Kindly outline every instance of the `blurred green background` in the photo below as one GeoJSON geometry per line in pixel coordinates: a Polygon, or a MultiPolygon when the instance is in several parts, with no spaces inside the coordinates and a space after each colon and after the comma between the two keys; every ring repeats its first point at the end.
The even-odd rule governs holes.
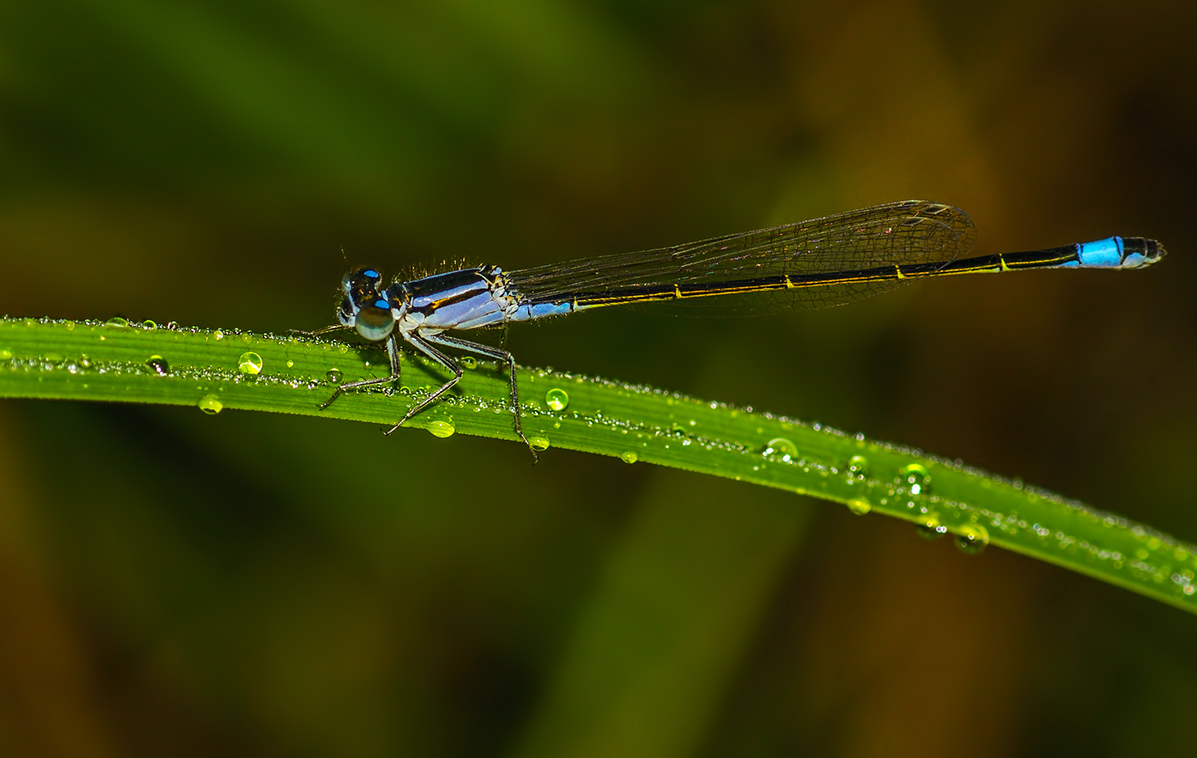
{"type": "MultiPolygon", "coordinates": [[[[711,322],[611,312],[512,329],[507,344],[522,363],[620,379],[771,411],[926,449],[1197,539],[1193,497],[1197,166],[1197,6],[1190,2],[768,2],[462,0],[422,3],[56,1],[0,4],[0,312],[21,316],[146,319],[260,331],[328,325],[345,255],[391,272],[456,258],[514,267],[675,243],[917,196],[958,204],[975,218],[981,253],[1037,248],[1117,234],[1159,237],[1172,255],[1141,273],[1053,272],[930,282],[841,310],[711,322]]],[[[998,549],[967,557],[946,542],[922,542],[909,525],[790,495],[678,472],[550,449],[535,468],[521,444],[404,431],[384,439],[369,425],[229,412],[9,401],[0,404],[0,753],[7,756],[294,755],[426,756],[1137,755],[1192,746],[1197,621],[1180,611],[998,549]]]]}

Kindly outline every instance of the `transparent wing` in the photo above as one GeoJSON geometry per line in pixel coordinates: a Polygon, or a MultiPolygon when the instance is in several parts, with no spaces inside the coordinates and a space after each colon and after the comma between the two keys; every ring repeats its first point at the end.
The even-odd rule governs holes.
{"type": "MultiPolygon", "coordinates": [[[[975,241],[976,230],[966,213],[952,206],[930,201],[912,200],[871,207],[798,223],[719,237],[660,249],[595,257],[520,270],[507,274],[511,286],[526,302],[558,302],[589,293],[617,294],[662,285],[758,280],[783,275],[798,277],[870,270],[888,266],[919,264],[942,266],[968,253],[975,241]]],[[[705,297],[686,298],[668,304],[691,311],[715,309],[732,315],[766,313],[789,307],[815,309],[844,304],[899,287],[905,282],[895,276],[892,280],[856,281],[828,281],[817,286],[705,297]]],[[[647,306],[660,311],[662,304],[647,306]]]]}

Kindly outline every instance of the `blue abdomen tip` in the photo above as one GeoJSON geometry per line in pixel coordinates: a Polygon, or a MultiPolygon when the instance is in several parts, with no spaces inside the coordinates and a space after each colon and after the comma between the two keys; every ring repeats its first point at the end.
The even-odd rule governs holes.
{"type": "Polygon", "coordinates": [[[1121,266],[1123,261],[1123,241],[1121,237],[1114,236],[1100,240],[1079,244],[1077,255],[1080,265],[1087,267],[1099,267],[1116,268],[1121,266]]]}
{"type": "Polygon", "coordinates": [[[1083,267],[1093,267],[1127,269],[1150,265],[1164,256],[1167,251],[1155,240],[1137,237],[1124,238],[1115,236],[1105,239],[1079,244],[1077,254],[1078,264],[1083,267]]]}
{"type": "Polygon", "coordinates": [[[1123,247],[1124,251],[1122,267],[1127,268],[1140,267],[1150,265],[1165,256],[1166,250],[1160,243],[1153,239],[1133,237],[1123,239],[1123,247]]]}

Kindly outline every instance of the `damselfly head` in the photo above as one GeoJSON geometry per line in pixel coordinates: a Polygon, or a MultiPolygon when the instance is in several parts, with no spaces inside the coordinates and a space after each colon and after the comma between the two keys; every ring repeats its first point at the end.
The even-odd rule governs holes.
{"type": "Polygon", "coordinates": [[[342,286],[345,296],[338,310],[338,319],[344,325],[354,328],[366,339],[372,341],[380,341],[390,336],[395,324],[389,301],[385,291],[380,291],[382,279],[378,271],[371,268],[359,268],[349,272],[343,277],[342,286]]]}

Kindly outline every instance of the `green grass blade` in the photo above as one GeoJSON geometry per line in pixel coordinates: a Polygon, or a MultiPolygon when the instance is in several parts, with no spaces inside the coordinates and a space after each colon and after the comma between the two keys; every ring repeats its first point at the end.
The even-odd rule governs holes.
{"type": "MultiPolygon", "coordinates": [[[[1197,548],[1127,519],[913,450],[876,442],[828,428],[650,389],[556,372],[522,369],[519,374],[525,432],[536,448],[560,447],[679,468],[787,490],[845,504],[856,513],[880,513],[912,522],[929,536],[951,533],[964,550],[978,550],[990,543],[1073,570],[1197,613],[1197,548]]],[[[387,375],[384,351],[343,342],[215,330],[160,328],[138,324],[0,319],[0,397],[91,400],[196,406],[210,413],[226,409],[269,411],[389,424],[444,378],[421,359],[404,354],[402,386],[396,392],[370,391],[343,396],[324,412],[318,409],[337,383],[387,375]]],[[[459,433],[515,440],[504,371],[492,362],[469,363],[458,393],[408,422],[441,437],[459,433]]]]}

